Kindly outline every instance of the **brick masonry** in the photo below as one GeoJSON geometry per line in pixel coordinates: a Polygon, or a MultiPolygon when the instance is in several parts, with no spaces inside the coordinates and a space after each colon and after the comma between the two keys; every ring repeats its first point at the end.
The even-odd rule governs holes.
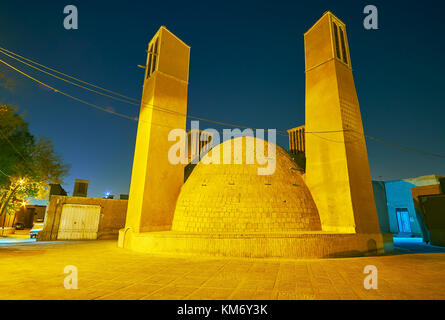
{"type": "Polygon", "coordinates": [[[98,239],[117,239],[119,230],[125,226],[125,221],[128,201],[126,200],[91,198],[60,196],[51,196],[45,217],[45,222],[44,229],[38,233],[37,241],[57,240],[57,236],[61,217],[62,209],[64,204],[97,205],[101,206],[101,213],[98,230],[98,239]]]}
{"type": "MultiPolygon", "coordinates": [[[[244,157],[241,164],[205,164],[201,161],[182,188],[176,206],[173,223],[172,230],[177,231],[213,233],[262,232],[264,233],[277,232],[308,231],[321,230],[321,224],[315,204],[309,191],[304,182],[299,169],[295,163],[281,147],[277,146],[276,153],[276,169],[272,175],[258,175],[258,163],[248,164],[244,157]]],[[[246,155],[246,145],[258,140],[251,137],[239,138],[243,143],[242,155],[246,155]]],[[[218,147],[222,155],[225,145],[232,144],[231,151],[232,160],[235,158],[233,140],[225,142],[218,147]]],[[[264,148],[267,150],[267,141],[264,148]]]]}

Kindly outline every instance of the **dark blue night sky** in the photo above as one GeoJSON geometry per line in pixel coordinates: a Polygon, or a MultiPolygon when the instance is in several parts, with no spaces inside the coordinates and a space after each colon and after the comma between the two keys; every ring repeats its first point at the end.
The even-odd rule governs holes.
{"type": "MultiPolygon", "coordinates": [[[[0,0],[0,46],[71,75],[138,99],[141,95],[144,71],[136,66],[145,64],[147,43],[162,24],[191,46],[191,57],[188,114],[248,126],[283,130],[304,124],[305,87],[303,34],[325,11],[330,10],[346,23],[356,85],[366,134],[433,153],[445,154],[444,52],[445,26],[443,15],[445,7],[442,1],[213,1],[18,1],[0,0]],[[70,3],[76,5],[79,11],[79,30],[66,31],[63,27],[63,8],[70,3]],[[363,26],[363,8],[370,3],[379,8],[379,30],[365,30],[363,26]]],[[[129,188],[137,123],[99,111],[52,92],[0,64],[0,72],[15,80],[16,86],[12,92],[0,90],[0,102],[16,106],[25,111],[32,133],[52,139],[57,149],[73,167],[63,186],[72,193],[75,178],[90,179],[89,196],[103,197],[106,191],[116,195],[128,193],[129,188]]],[[[445,174],[445,160],[396,149],[368,140],[367,145],[373,178],[387,180],[430,174],[445,174]]],[[[44,75],[2,55],[2,59],[57,88],[90,102],[136,117],[139,108],[96,95],[44,75]]],[[[287,137],[280,137],[277,143],[287,148],[287,137]]],[[[210,127],[215,125],[200,123],[210,127]]]]}

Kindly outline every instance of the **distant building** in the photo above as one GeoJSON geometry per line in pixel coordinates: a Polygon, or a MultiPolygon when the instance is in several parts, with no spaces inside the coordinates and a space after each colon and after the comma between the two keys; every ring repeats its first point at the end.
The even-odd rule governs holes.
{"type": "Polygon", "coordinates": [[[22,224],[24,229],[32,228],[33,224],[37,222],[43,222],[45,216],[46,206],[42,205],[29,205],[20,207],[15,213],[11,214],[7,214],[1,217],[0,222],[0,227],[8,228],[13,229],[17,224],[22,224]]]}
{"type": "Polygon", "coordinates": [[[412,195],[417,216],[422,218],[426,229],[423,230],[424,236],[424,240],[430,242],[434,245],[445,246],[445,178],[439,178],[439,184],[416,187],[411,189],[412,195]]]}
{"type": "Polygon", "coordinates": [[[31,228],[35,222],[43,222],[45,216],[46,206],[40,205],[27,205],[25,206],[20,208],[20,210],[16,212],[16,216],[15,223],[23,223],[25,226],[25,228],[31,228]]]}
{"type": "Polygon", "coordinates": [[[305,153],[305,127],[304,125],[291,129],[287,130],[289,137],[289,149],[292,154],[301,153],[305,153]]]}
{"type": "Polygon", "coordinates": [[[330,12],[326,12],[304,35],[306,88],[305,126],[289,130],[290,154],[305,158],[305,173],[287,151],[274,144],[274,155],[268,153],[268,160],[274,160],[273,172],[262,174],[264,163],[246,160],[251,150],[247,145],[255,145],[254,159],[260,159],[269,143],[263,139],[249,136],[239,137],[216,144],[207,137],[199,140],[200,130],[191,131],[188,136],[189,166],[173,165],[166,156],[171,146],[168,142],[169,130],[159,125],[161,121],[182,130],[186,127],[185,118],[177,115],[187,115],[187,96],[190,47],[164,27],[160,28],[148,45],[147,65],[142,101],[154,101],[158,109],[148,108],[142,103],[135,148],[126,226],[119,233],[119,246],[137,251],[155,253],[177,253],[253,257],[332,257],[382,253],[392,250],[392,234],[381,234],[373,193],[362,120],[352,72],[345,24],[330,12]],[[210,160],[214,158],[235,159],[236,164],[210,160]],[[202,153],[207,153],[199,164],[193,169],[195,160],[202,153]],[[304,134],[310,132],[324,132],[323,136],[304,134]],[[236,152],[230,146],[240,143],[236,152]]]}
{"type": "Polygon", "coordinates": [[[125,226],[126,213],[128,201],[124,200],[93,198],[62,196],[52,196],[48,203],[43,230],[38,233],[37,241],[66,240],[84,240],[107,239],[117,239],[119,230],[125,226]]]}
{"type": "Polygon", "coordinates": [[[212,145],[212,135],[207,132],[200,130],[195,129],[191,130],[187,133],[187,147],[188,163],[200,156],[206,153],[211,149],[212,145]]]}
{"type": "Polygon", "coordinates": [[[84,180],[76,179],[73,193],[73,197],[87,197],[88,188],[89,182],[89,180],[84,180]]]}
{"type": "Polygon", "coordinates": [[[430,194],[436,194],[440,193],[440,179],[445,176],[433,175],[428,175],[415,178],[387,181],[384,182],[389,222],[390,232],[399,237],[421,237],[428,241],[429,239],[429,233],[419,206],[416,208],[415,202],[418,202],[419,196],[430,194]]]}
{"type": "MultiPolygon", "coordinates": [[[[125,226],[125,222],[128,202],[127,199],[114,199],[114,195],[107,194],[105,198],[88,198],[87,195],[89,180],[84,180],[76,179],[74,189],[73,196],[60,195],[53,194],[48,201],[48,207],[45,214],[45,223],[42,231],[37,234],[37,241],[66,240],[84,240],[107,239],[116,239],[118,236],[118,231],[125,226]]],[[[57,185],[52,187],[53,193],[64,189],[57,185]]]]}
{"type": "Polygon", "coordinates": [[[67,193],[62,187],[60,184],[50,184],[50,189],[49,194],[50,196],[55,195],[59,195],[66,196],[67,194],[67,193]]]}
{"type": "Polygon", "coordinates": [[[445,195],[443,189],[441,194],[419,196],[419,207],[423,215],[426,227],[428,228],[429,234],[429,241],[434,245],[441,246],[445,246],[445,195]]]}

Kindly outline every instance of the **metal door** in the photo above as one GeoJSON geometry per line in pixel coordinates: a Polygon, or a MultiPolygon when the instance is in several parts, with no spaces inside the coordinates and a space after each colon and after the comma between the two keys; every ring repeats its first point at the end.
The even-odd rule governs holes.
{"type": "Polygon", "coordinates": [[[85,240],[89,239],[92,240],[97,239],[97,235],[100,217],[101,207],[97,205],[64,204],[62,208],[61,220],[60,221],[58,235],[57,239],[62,240],[85,240]]]}
{"type": "Polygon", "coordinates": [[[411,233],[411,228],[409,214],[407,209],[396,209],[397,220],[398,222],[399,228],[399,232],[402,233],[411,233]]]}

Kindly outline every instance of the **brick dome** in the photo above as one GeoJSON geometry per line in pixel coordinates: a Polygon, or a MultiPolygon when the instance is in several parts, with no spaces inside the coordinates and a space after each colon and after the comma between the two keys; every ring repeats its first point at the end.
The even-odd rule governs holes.
{"type": "Polygon", "coordinates": [[[195,168],[182,188],[177,201],[172,227],[173,231],[205,233],[260,233],[306,231],[321,231],[321,225],[317,209],[310,193],[301,175],[302,173],[295,163],[281,147],[276,146],[276,169],[272,175],[258,175],[258,168],[265,168],[267,165],[259,165],[256,161],[252,164],[246,164],[246,145],[264,142],[264,148],[267,154],[268,142],[252,137],[239,137],[225,142],[216,147],[207,154],[195,168]],[[225,148],[231,146],[231,164],[223,164],[222,161],[225,148]],[[220,151],[220,164],[205,164],[218,150],[220,151]],[[233,164],[235,159],[241,160],[238,155],[242,152],[234,152],[235,146],[243,152],[242,164],[233,164]]]}

